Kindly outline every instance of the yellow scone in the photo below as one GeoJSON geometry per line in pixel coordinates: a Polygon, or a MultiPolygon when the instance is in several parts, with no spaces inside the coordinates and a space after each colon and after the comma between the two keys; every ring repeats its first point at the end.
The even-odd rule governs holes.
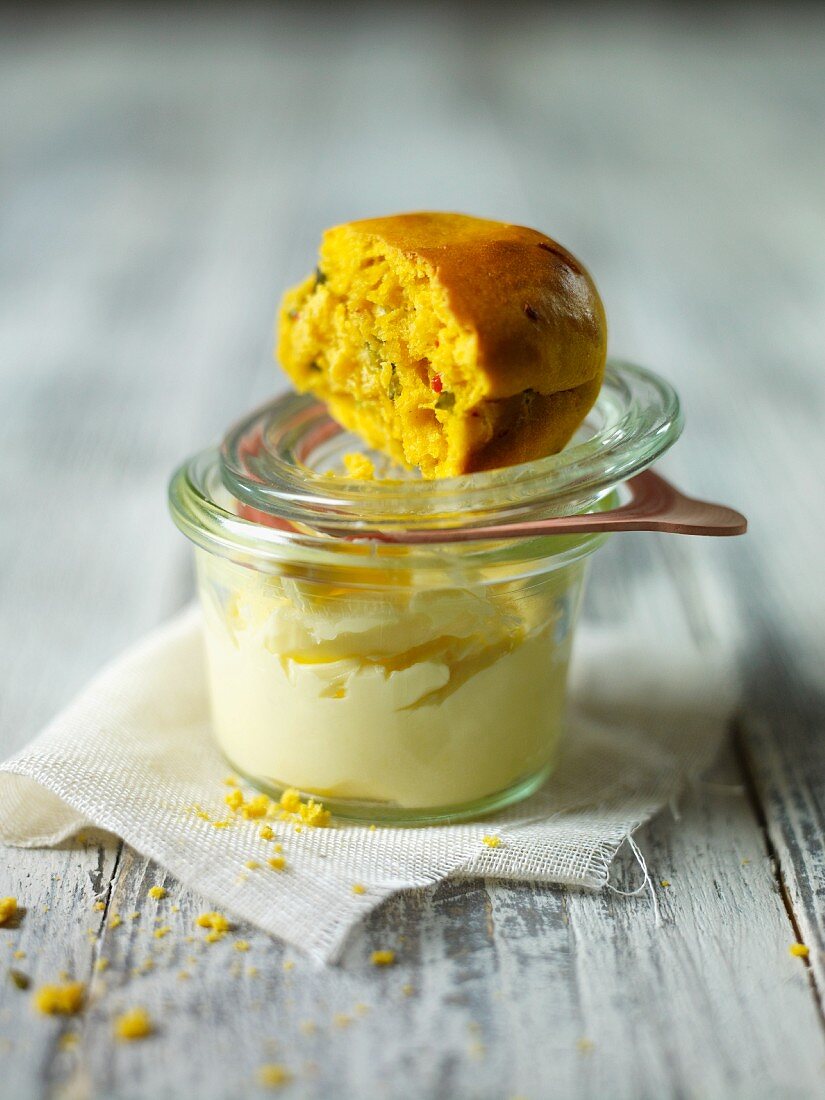
{"type": "Polygon", "coordinates": [[[285,295],[279,317],[278,357],[298,389],[316,394],[339,422],[405,467],[418,467],[426,478],[445,477],[524,462],[562,450],[593,404],[601,386],[606,356],[606,324],[603,306],[589,274],[568,251],[537,230],[457,214],[417,213],[354,222],[333,228],[324,233],[317,272],[285,295]]]}

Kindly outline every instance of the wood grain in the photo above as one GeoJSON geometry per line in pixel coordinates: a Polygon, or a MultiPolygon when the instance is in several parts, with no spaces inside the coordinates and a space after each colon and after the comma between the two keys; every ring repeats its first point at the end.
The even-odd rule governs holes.
{"type": "MultiPolygon", "coordinates": [[[[609,311],[612,351],[660,369],[682,394],[688,428],[664,469],[688,493],[729,502],[749,515],[749,537],[719,546],[637,535],[615,538],[593,575],[586,613],[599,620],[627,613],[629,590],[673,578],[667,613],[698,640],[723,637],[738,655],[745,693],[734,751],[683,803],[678,821],[665,813],[638,837],[653,872],[663,921],[656,927],[649,899],[469,881],[396,898],[371,918],[338,970],[321,971],[249,928],[250,952],[186,942],[202,902],[112,839],[0,855],[0,893],[23,897],[28,911],[18,929],[0,929],[0,1097],[254,1097],[259,1065],[282,1061],[295,1075],[286,1097],[808,1097],[822,1093],[825,908],[823,695],[825,587],[821,583],[825,295],[824,17],[814,8],[716,14],[560,13],[548,7],[384,11],[235,6],[225,8],[73,10],[6,20],[0,43],[0,95],[4,104],[0,216],[0,752],[17,749],[112,655],[185,602],[191,591],[189,551],[165,515],[165,482],[174,465],[279,384],[270,362],[270,322],[280,290],[308,270],[322,227],[350,218],[413,208],[460,209],[540,226],[572,248],[595,274],[609,311]],[[65,969],[90,983],[90,1009],[74,1022],[38,1017],[4,973],[13,964],[39,985],[65,969]],[[149,1006],[159,1032],[145,1044],[115,1044],[112,1017],[133,1003],[149,1006]],[[367,964],[370,949],[396,946],[399,965],[381,972],[367,964]],[[808,964],[787,952],[797,936],[813,948],[808,964]],[[146,896],[154,882],[170,891],[160,903],[146,896]],[[173,931],[157,940],[158,915],[173,931]]],[[[616,886],[635,888],[639,871],[629,859],[616,870],[616,886]]],[[[660,609],[654,601],[635,629],[647,632],[660,609]]]]}

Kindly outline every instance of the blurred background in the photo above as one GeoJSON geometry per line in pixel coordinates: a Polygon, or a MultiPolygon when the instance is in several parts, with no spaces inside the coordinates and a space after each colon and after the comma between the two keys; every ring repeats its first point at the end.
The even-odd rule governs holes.
{"type": "Polygon", "coordinates": [[[0,443],[0,649],[10,689],[0,695],[0,721],[15,748],[109,656],[180,606],[190,592],[188,549],[166,515],[165,483],[177,462],[219,436],[234,418],[285,384],[272,360],[273,317],[283,288],[310,271],[323,227],[359,217],[423,208],[452,209],[539,227],[566,245],[590,267],[607,306],[612,354],[640,361],[667,376],[684,398],[688,429],[665,466],[690,492],[724,499],[751,514],[750,539],[707,549],[721,579],[751,616],[753,669],[770,660],[777,639],[805,667],[821,670],[821,593],[810,583],[810,532],[822,519],[799,511],[820,490],[825,369],[825,5],[780,7],[552,4],[236,4],[10,5],[0,9],[0,443]]]}

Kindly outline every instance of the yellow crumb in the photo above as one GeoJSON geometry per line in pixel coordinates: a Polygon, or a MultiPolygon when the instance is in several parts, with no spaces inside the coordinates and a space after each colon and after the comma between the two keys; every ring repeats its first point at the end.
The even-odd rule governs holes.
{"type": "Polygon", "coordinates": [[[369,827],[369,831],[376,831],[377,826],[374,824],[370,824],[369,827]]]}
{"type": "Polygon", "coordinates": [[[244,865],[247,869],[254,870],[258,869],[262,866],[258,861],[250,859],[246,861],[244,865]]]}
{"type": "Polygon", "coordinates": [[[119,914],[116,913],[111,916],[109,924],[112,929],[115,929],[121,925],[122,919],[119,914]]]}
{"type": "Polygon", "coordinates": [[[402,987],[402,993],[406,996],[411,996],[415,992],[413,984],[407,983],[402,987]]]}
{"type": "Polygon", "coordinates": [[[742,866],[746,866],[750,864],[750,859],[746,858],[741,861],[742,862],[742,866]]]}
{"type": "Polygon", "coordinates": [[[299,823],[294,826],[294,830],[297,834],[302,832],[302,827],[299,823]]]}
{"type": "Polygon", "coordinates": [[[286,960],[283,964],[283,971],[290,971],[294,968],[295,964],[293,960],[286,960]]]}
{"type": "Polygon", "coordinates": [[[343,455],[343,464],[348,478],[360,480],[373,480],[375,476],[374,464],[369,457],[359,452],[352,452],[343,455]]]}
{"type": "Polygon", "coordinates": [[[154,930],[154,937],[160,939],[164,937],[172,931],[170,926],[164,925],[154,930]]]}
{"type": "Polygon", "coordinates": [[[238,787],[238,781],[236,777],[232,775],[228,775],[230,776],[225,777],[223,781],[225,785],[232,787],[238,787]]]}
{"type": "Polygon", "coordinates": [[[589,1053],[595,1048],[595,1043],[589,1038],[582,1037],[576,1042],[577,1049],[582,1053],[589,1053]]]}
{"type": "Polygon", "coordinates": [[[660,879],[660,886],[663,888],[668,888],[672,885],[671,884],[669,880],[662,879],[661,881],[660,879]]]}
{"type": "Polygon", "coordinates": [[[230,930],[231,924],[224,915],[216,912],[207,912],[199,915],[196,920],[196,924],[200,927],[210,928],[217,931],[224,932],[230,930]]]}
{"type": "Polygon", "coordinates": [[[205,938],[206,943],[213,943],[219,941],[233,927],[226,917],[219,913],[215,912],[208,912],[203,914],[199,915],[196,922],[198,926],[210,929],[205,938]]]}
{"type": "Polygon", "coordinates": [[[118,1039],[130,1041],[144,1038],[152,1034],[154,1029],[148,1013],[144,1008],[135,1007],[116,1017],[114,1027],[115,1034],[118,1039]]]}
{"type": "Polygon", "coordinates": [[[171,912],[176,913],[180,912],[180,906],[176,904],[171,906],[171,912]]]}
{"type": "Polygon", "coordinates": [[[241,952],[246,952],[249,950],[250,946],[249,942],[244,940],[237,940],[234,944],[234,950],[241,952]]]}
{"type": "Polygon", "coordinates": [[[140,912],[138,911],[133,911],[130,915],[130,920],[135,920],[139,918],[140,916],[140,912]]]}
{"type": "Polygon", "coordinates": [[[306,803],[301,805],[300,810],[300,817],[304,823],[314,827],[325,827],[330,823],[331,817],[330,811],[324,808],[322,804],[310,799],[306,803]]]}
{"type": "Polygon", "coordinates": [[[286,866],[286,858],[282,855],[277,855],[268,859],[267,862],[270,867],[277,870],[283,870],[286,866]]]}
{"type": "Polygon", "coordinates": [[[15,897],[8,896],[0,899],[0,925],[4,925],[9,923],[17,917],[19,912],[17,901],[15,897]]]}
{"type": "Polygon", "coordinates": [[[266,840],[272,840],[275,835],[270,825],[263,825],[259,831],[259,838],[266,840]]]}
{"type": "Polygon", "coordinates": [[[282,794],[280,800],[280,806],[288,812],[293,813],[298,812],[301,805],[300,792],[293,788],[287,788],[282,794]]]}
{"type": "Polygon", "coordinates": [[[283,845],[280,843],[275,843],[273,846],[273,850],[277,853],[281,853],[283,850],[283,845]]]}
{"type": "Polygon", "coordinates": [[[248,819],[257,819],[265,817],[270,809],[271,801],[266,795],[262,794],[253,798],[248,802],[241,806],[241,812],[242,816],[248,819]]]}
{"type": "Polygon", "coordinates": [[[362,895],[366,893],[366,888],[360,883],[353,883],[351,889],[353,894],[362,895]]]}
{"type": "Polygon", "coordinates": [[[291,1074],[282,1064],[263,1064],[258,1071],[258,1079],[260,1084],[265,1087],[274,1088],[280,1087],[290,1082],[291,1078],[291,1074]]]}
{"type": "Polygon", "coordinates": [[[18,949],[13,952],[13,957],[18,960],[23,959],[27,956],[25,950],[18,949]]]}
{"type": "Polygon", "coordinates": [[[790,955],[797,957],[806,958],[809,956],[809,949],[807,945],[800,943],[795,943],[789,946],[790,955]]]}
{"type": "Polygon", "coordinates": [[[304,1034],[309,1035],[314,1034],[317,1030],[317,1024],[312,1020],[305,1020],[300,1023],[300,1029],[304,1034]]]}
{"type": "Polygon", "coordinates": [[[73,1015],[79,1013],[83,1007],[85,995],[85,986],[83,982],[74,981],[58,985],[46,985],[37,990],[34,996],[34,1004],[41,1013],[52,1015],[73,1015]]]}
{"type": "Polygon", "coordinates": [[[224,819],[222,820],[218,820],[211,822],[212,827],[216,829],[222,829],[230,827],[232,823],[231,820],[224,819]]]}
{"type": "Polygon", "coordinates": [[[105,903],[101,900],[95,902],[93,908],[97,911],[103,911],[105,908],[105,903]]]}
{"type": "Polygon", "coordinates": [[[252,966],[248,967],[246,973],[248,977],[253,978],[259,975],[259,971],[257,967],[252,966]]]}
{"type": "Polygon", "coordinates": [[[334,1026],[341,1028],[347,1028],[352,1022],[352,1018],[348,1015],[344,1013],[336,1013],[333,1018],[334,1026]]]}
{"type": "Polygon", "coordinates": [[[395,952],[387,949],[372,951],[371,958],[372,964],[376,966],[387,966],[392,965],[395,961],[395,952]]]}
{"type": "Polygon", "coordinates": [[[354,1010],[355,1014],[359,1016],[363,1016],[367,1014],[370,1010],[370,1006],[367,1005],[361,1002],[359,1002],[354,1005],[354,1010]]]}
{"type": "Polygon", "coordinates": [[[238,810],[244,805],[244,798],[242,792],[238,789],[234,789],[224,796],[225,803],[233,810],[238,810]]]}
{"type": "Polygon", "coordinates": [[[180,970],[177,975],[178,980],[190,980],[190,973],[184,970],[180,970]]]}
{"type": "Polygon", "coordinates": [[[148,893],[151,898],[159,900],[164,898],[168,895],[166,889],[158,885],[154,885],[148,891],[148,893]]]}
{"type": "Polygon", "coordinates": [[[95,970],[99,972],[103,972],[108,968],[109,964],[108,958],[102,957],[96,961],[95,966],[95,970]]]}
{"type": "Polygon", "coordinates": [[[77,1032],[66,1032],[58,1039],[58,1046],[61,1051],[69,1051],[75,1049],[78,1043],[79,1039],[77,1032]]]}
{"type": "Polygon", "coordinates": [[[497,848],[501,846],[502,842],[500,837],[496,835],[486,835],[482,838],[485,845],[491,848],[497,848]]]}

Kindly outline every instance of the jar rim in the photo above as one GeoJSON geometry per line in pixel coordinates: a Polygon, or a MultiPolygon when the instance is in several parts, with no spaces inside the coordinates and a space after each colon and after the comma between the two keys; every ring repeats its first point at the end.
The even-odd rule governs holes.
{"type": "MultiPolygon", "coordinates": [[[[684,425],[678,397],[672,387],[654,372],[627,362],[609,359],[600,396],[571,443],[562,452],[523,464],[433,481],[407,476],[364,481],[330,476],[328,471],[347,449],[365,450],[361,441],[335,424],[323,405],[310,395],[285,394],[267,402],[231,427],[220,448],[209,448],[184,463],[173,476],[169,491],[172,516],[183,532],[197,544],[220,552],[272,550],[289,546],[323,549],[364,547],[370,530],[438,529],[449,544],[451,530],[584,512],[597,508],[621,483],[651,465],[676,441],[684,425]]],[[[572,540],[578,544],[603,537],[590,535],[572,540]]]]}

